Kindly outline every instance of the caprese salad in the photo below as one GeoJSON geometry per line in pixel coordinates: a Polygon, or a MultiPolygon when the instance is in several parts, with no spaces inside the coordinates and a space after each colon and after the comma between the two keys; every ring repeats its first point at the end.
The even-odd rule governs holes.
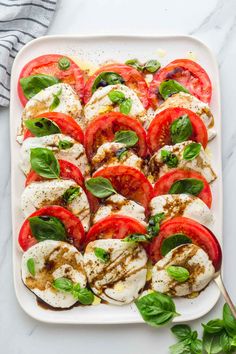
{"type": "Polygon", "coordinates": [[[145,320],[145,298],[149,296],[152,303],[154,294],[162,297],[195,297],[210,283],[221,264],[221,247],[211,231],[214,219],[211,209],[212,200],[211,185],[217,177],[206,149],[208,142],[215,137],[214,119],[209,106],[212,92],[211,82],[205,70],[196,62],[185,59],[177,59],[163,67],[154,59],[142,64],[134,58],[124,63],[112,63],[100,66],[91,76],[69,57],[51,53],[34,59],[25,65],[19,77],[18,92],[23,108],[21,124],[17,140],[21,144],[19,165],[26,178],[25,187],[21,197],[22,215],[25,219],[20,228],[18,242],[23,253],[21,273],[23,282],[39,299],[53,308],[67,309],[77,304],[88,305],[102,303],[118,305],[128,304],[134,301],[145,320]]]}

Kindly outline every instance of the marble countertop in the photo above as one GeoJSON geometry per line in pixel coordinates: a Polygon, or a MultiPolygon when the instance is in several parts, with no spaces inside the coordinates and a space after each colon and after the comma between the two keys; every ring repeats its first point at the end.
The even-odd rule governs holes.
{"type": "MultiPolygon", "coordinates": [[[[166,2],[158,0],[146,0],[145,2],[138,0],[59,0],[57,12],[48,34],[104,34],[108,33],[117,34],[121,33],[134,34],[188,34],[196,36],[207,44],[216,56],[219,64],[221,80],[222,103],[223,143],[224,210],[224,264],[225,282],[232,297],[236,302],[236,284],[235,279],[236,259],[234,255],[236,222],[233,205],[236,197],[236,140],[235,97],[236,91],[234,83],[236,76],[236,0],[201,0],[195,1],[177,0],[170,0],[166,2]]],[[[5,354],[47,354],[52,353],[63,354],[67,353],[72,354],[104,354],[109,353],[142,354],[148,351],[149,354],[167,354],[169,345],[175,341],[168,328],[156,329],[143,325],[99,326],[63,326],[49,325],[35,321],[26,315],[19,306],[14,293],[12,277],[10,193],[10,162],[9,139],[9,109],[0,109],[0,159],[1,163],[0,176],[0,194],[2,202],[0,212],[0,334],[1,352],[5,354]]],[[[201,322],[220,316],[223,301],[221,300],[209,314],[202,319],[191,323],[192,327],[200,330],[201,322]]]]}

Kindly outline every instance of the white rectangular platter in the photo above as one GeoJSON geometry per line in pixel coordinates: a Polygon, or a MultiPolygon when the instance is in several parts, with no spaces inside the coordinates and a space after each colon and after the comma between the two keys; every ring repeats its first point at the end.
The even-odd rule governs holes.
{"type": "MultiPolygon", "coordinates": [[[[213,166],[217,172],[218,178],[212,185],[213,203],[212,207],[215,219],[213,231],[222,243],[222,178],[221,155],[221,120],[219,74],[216,61],[208,48],[201,42],[193,37],[185,36],[76,36],[49,36],[32,41],[22,49],[15,59],[12,71],[11,84],[10,124],[11,138],[11,173],[13,248],[13,264],[15,291],[19,303],[26,313],[38,320],[51,323],[88,324],[135,323],[142,323],[143,321],[136,309],[134,304],[125,306],[100,305],[96,306],[76,307],[70,310],[58,311],[46,310],[37,305],[35,296],[22,284],[20,268],[22,253],[18,246],[17,238],[20,227],[23,221],[23,217],[20,206],[20,197],[24,187],[24,177],[18,166],[20,146],[16,141],[17,128],[20,124],[22,109],[17,93],[17,82],[22,67],[30,60],[40,55],[52,53],[56,53],[76,57],[81,61],[94,63],[96,66],[108,60],[114,60],[122,62],[132,58],[137,58],[142,62],[151,59],[158,59],[164,65],[177,58],[187,58],[189,51],[194,54],[198,63],[203,66],[208,73],[212,82],[213,92],[211,107],[215,120],[217,136],[209,145],[212,157],[213,166]]],[[[177,311],[181,316],[175,318],[174,322],[180,322],[192,320],[200,317],[207,313],[216,303],[219,298],[219,292],[213,281],[196,299],[175,299],[177,311]]]]}

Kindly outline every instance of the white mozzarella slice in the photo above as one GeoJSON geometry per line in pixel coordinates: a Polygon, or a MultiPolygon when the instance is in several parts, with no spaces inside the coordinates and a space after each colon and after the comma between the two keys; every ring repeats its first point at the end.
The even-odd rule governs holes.
{"type": "Polygon", "coordinates": [[[181,92],[178,93],[173,95],[168,98],[164,103],[159,106],[155,112],[155,114],[159,113],[165,109],[175,107],[179,107],[183,108],[188,109],[199,115],[206,127],[208,132],[208,139],[211,140],[216,136],[216,132],[214,128],[214,118],[208,105],[197,98],[187,93],[181,92]]]}
{"type": "Polygon", "coordinates": [[[109,303],[117,305],[123,305],[131,302],[138,297],[145,284],[147,271],[146,266],[147,260],[147,256],[142,246],[132,243],[116,239],[102,239],[89,243],[85,251],[84,258],[84,266],[89,284],[94,293],[109,303]],[[94,252],[96,248],[102,248],[109,256],[109,260],[105,262],[98,258],[94,252]]]}
{"type": "Polygon", "coordinates": [[[217,178],[216,174],[211,166],[210,161],[202,146],[200,152],[196,157],[191,160],[187,160],[183,158],[184,150],[188,145],[192,143],[192,141],[186,141],[184,142],[173,145],[165,145],[154,154],[150,160],[150,169],[151,173],[156,179],[160,177],[164,174],[168,172],[173,168],[168,166],[163,162],[161,154],[162,150],[165,150],[175,154],[178,159],[178,168],[186,169],[190,169],[202,174],[206,179],[209,184],[217,178]]]}
{"type": "Polygon", "coordinates": [[[68,136],[60,134],[47,135],[49,136],[27,138],[23,143],[21,147],[20,155],[20,166],[22,170],[25,174],[28,174],[31,168],[30,161],[30,153],[32,148],[47,148],[53,151],[58,160],[59,159],[68,161],[79,167],[79,168],[84,176],[87,177],[90,171],[88,162],[85,151],[83,145],[77,142],[72,138],[68,136]],[[66,149],[60,149],[59,146],[60,141],[65,141],[69,142],[73,144],[70,148],[66,149]]]}
{"type": "Polygon", "coordinates": [[[112,111],[119,111],[119,105],[113,103],[110,99],[108,95],[111,91],[119,91],[124,94],[126,99],[132,99],[132,104],[131,109],[128,115],[132,116],[138,120],[143,124],[147,122],[147,117],[146,112],[139,98],[135,92],[126,86],[121,84],[115,85],[109,85],[105,87],[102,87],[95,91],[95,92],[92,96],[87,104],[85,105],[84,110],[85,125],[87,125],[92,119],[101,114],[112,111]]]}
{"type": "Polygon", "coordinates": [[[152,286],[153,290],[168,294],[174,296],[187,296],[194,292],[198,292],[205,288],[214,277],[215,270],[213,265],[206,252],[199,247],[193,244],[187,244],[179,246],[168,252],[166,256],[155,264],[152,271],[152,286]],[[184,282],[178,282],[171,277],[166,270],[170,266],[180,266],[186,268],[189,272],[189,279],[184,282]]]}
{"type": "Polygon", "coordinates": [[[66,208],[79,218],[85,230],[88,231],[90,223],[90,209],[88,200],[86,195],[82,188],[77,185],[73,180],[52,180],[46,181],[34,182],[27,186],[23,192],[21,198],[21,206],[25,217],[27,217],[35,211],[40,208],[44,206],[51,205],[61,205],[66,208]],[[79,195],[74,198],[71,202],[66,203],[63,198],[64,192],[73,187],[79,187],[79,195]]]}
{"type": "Polygon", "coordinates": [[[180,216],[183,216],[194,220],[207,227],[207,228],[211,228],[213,223],[213,213],[201,199],[195,196],[187,194],[167,194],[159,196],[153,198],[150,203],[150,207],[151,215],[155,215],[160,213],[164,213],[165,219],[168,219],[180,216]]]}
{"type": "Polygon", "coordinates": [[[139,170],[142,170],[144,165],[143,160],[134,153],[131,149],[127,149],[123,154],[119,156],[119,152],[122,152],[122,149],[126,147],[126,145],[122,143],[110,142],[106,143],[105,143],[99,147],[95,155],[92,160],[92,164],[95,170],[96,170],[102,167],[102,168],[110,166],[123,165],[133,167],[139,170]]]}
{"type": "Polygon", "coordinates": [[[97,222],[103,218],[111,215],[116,214],[127,216],[137,219],[137,220],[145,225],[146,225],[145,220],[145,211],[144,207],[133,201],[127,199],[121,195],[117,194],[114,194],[106,199],[103,204],[103,205],[99,207],[93,218],[93,223],[97,222]]]}
{"type": "Polygon", "coordinates": [[[48,304],[56,308],[68,308],[74,305],[77,301],[72,295],[71,293],[57,290],[53,287],[53,281],[58,278],[64,277],[69,279],[75,284],[79,283],[82,289],[86,286],[86,277],[83,264],[83,258],[80,252],[73,246],[67,243],[59,241],[48,240],[40,242],[31,247],[23,254],[22,261],[22,279],[24,283],[35,295],[48,304]],[[27,261],[32,258],[35,266],[35,275],[31,274],[27,266],[27,261]]]}

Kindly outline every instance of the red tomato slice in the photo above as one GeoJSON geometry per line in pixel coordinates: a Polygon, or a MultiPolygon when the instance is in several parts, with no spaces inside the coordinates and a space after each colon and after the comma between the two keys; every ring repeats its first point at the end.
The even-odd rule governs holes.
{"type": "Polygon", "coordinates": [[[151,260],[155,263],[162,258],[161,249],[162,244],[165,239],[173,235],[178,234],[183,234],[190,238],[193,244],[195,244],[203,249],[207,253],[209,257],[212,261],[216,271],[220,269],[222,259],[222,255],[221,248],[218,241],[214,235],[206,228],[197,222],[188,218],[184,217],[177,217],[167,221],[162,224],[158,236],[154,238],[148,248],[148,253],[151,260]]]}
{"type": "Polygon", "coordinates": [[[113,167],[109,167],[96,171],[93,175],[93,177],[98,177],[100,176],[109,179],[113,186],[116,191],[128,199],[129,199],[141,204],[147,210],[149,202],[153,194],[153,190],[152,186],[143,173],[132,167],[126,166],[115,166],[113,167]]]}
{"type": "Polygon", "coordinates": [[[173,122],[180,117],[187,114],[191,122],[193,130],[193,135],[188,139],[198,142],[202,144],[203,148],[205,148],[208,142],[208,135],[207,130],[205,125],[199,116],[193,112],[187,109],[176,107],[174,108],[168,108],[158,113],[152,121],[148,129],[147,136],[147,143],[150,151],[153,153],[159,150],[162,146],[167,145],[172,145],[170,130],[170,127],[173,122]]]}
{"type": "Polygon", "coordinates": [[[68,57],[66,57],[70,62],[70,67],[66,70],[61,70],[58,65],[58,61],[65,56],[56,54],[50,54],[46,55],[40,56],[32,60],[25,65],[22,70],[18,82],[18,94],[20,99],[23,106],[27,103],[28,99],[24,95],[23,91],[20,84],[20,79],[31,75],[42,74],[49,75],[53,76],[57,78],[62,82],[71,85],[73,89],[77,92],[81,100],[83,99],[84,81],[84,72],[80,69],[78,65],[68,57]]]}
{"type": "MultiPolygon", "coordinates": [[[[81,128],[78,123],[76,123],[75,119],[65,114],[57,112],[46,112],[34,118],[46,118],[51,121],[55,123],[59,128],[61,131],[61,133],[69,136],[73,138],[83,145],[84,141],[84,134],[81,128]]],[[[29,137],[33,137],[34,135],[26,128],[25,127],[24,136],[24,140],[29,137]]]]}
{"type": "Polygon", "coordinates": [[[137,121],[137,120],[125,115],[118,112],[110,112],[99,116],[92,120],[92,121],[88,126],[85,132],[85,147],[88,158],[91,159],[96,152],[99,146],[106,142],[110,142],[114,140],[115,132],[122,130],[130,130],[134,131],[137,135],[139,139],[134,149],[140,157],[145,158],[147,153],[146,137],[146,133],[140,122],[137,121]]]}
{"type": "Polygon", "coordinates": [[[206,103],[210,103],[211,98],[212,94],[212,87],[210,79],[208,75],[204,69],[200,65],[193,61],[188,59],[178,59],[171,62],[166,66],[156,72],[149,88],[149,94],[150,100],[155,108],[158,104],[158,100],[157,96],[160,84],[166,80],[172,79],[177,81],[183,86],[189,90],[190,94],[197,97],[200,100],[206,103]]]}
{"type": "Polygon", "coordinates": [[[114,63],[115,64],[110,64],[103,66],[96,71],[88,80],[85,86],[84,93],[84,100],[85,104],[88,102],[92,95],[92,87],[95,80],[97,76],[103,72],[114,72],[120,75],[124,79],[125,83],[130,89],[134,90],[140,99],[145,109],[149,108],[148,88],[147,84],[142,74],[134,68],[124,64],[114,63]]]}
{"type": "Polygon", "coordinates": [[[202,190],[198,195],[197,197],[203,200],[208,207],[210,208],[212,203],[212,195],[210,187],[208,183],[204,177],[200,174],[194,171],[190,170],[179,169],[175,169],[175,170],[168,172],[158,179],[154,186],[154,196],[164,195],[168,193],[173,183],[179,180],[189,178],[199,179],[199,180],[203,181],[204,185],[203,189],[202,190]]]}
{"type": "Polygon", "coordinates": [[[146,234],[146,228],[140,223],[136,220],[132,218],[126,216],[120,215],[113,215],[104,218],[91,227],[85,238],[85,244],[86,244],[97,239],[105,239],[109,238],[122,239],[129,235],[133,233],[137,233],[146,234]]]}
{"type": "MultiPolygon", "coordinates": [[[[60,206],[53,205],[51,206],[47,206],[40,209],[33,213],[28,217],[41,216],[52,216],[57,218],[61,220],[65,227],[67,232],[68,239],[76,248],[80,247],[84,237],[84,230],[82,225],[80,221],[76,216],[66,209],[60,206]]],[[[20,247],[25,251],[32,246],[38,242],[36,238],[33,235],[31,231],[29,222],[27,218],[24,222],[20,230],[18,240],[20,247]]]]}

